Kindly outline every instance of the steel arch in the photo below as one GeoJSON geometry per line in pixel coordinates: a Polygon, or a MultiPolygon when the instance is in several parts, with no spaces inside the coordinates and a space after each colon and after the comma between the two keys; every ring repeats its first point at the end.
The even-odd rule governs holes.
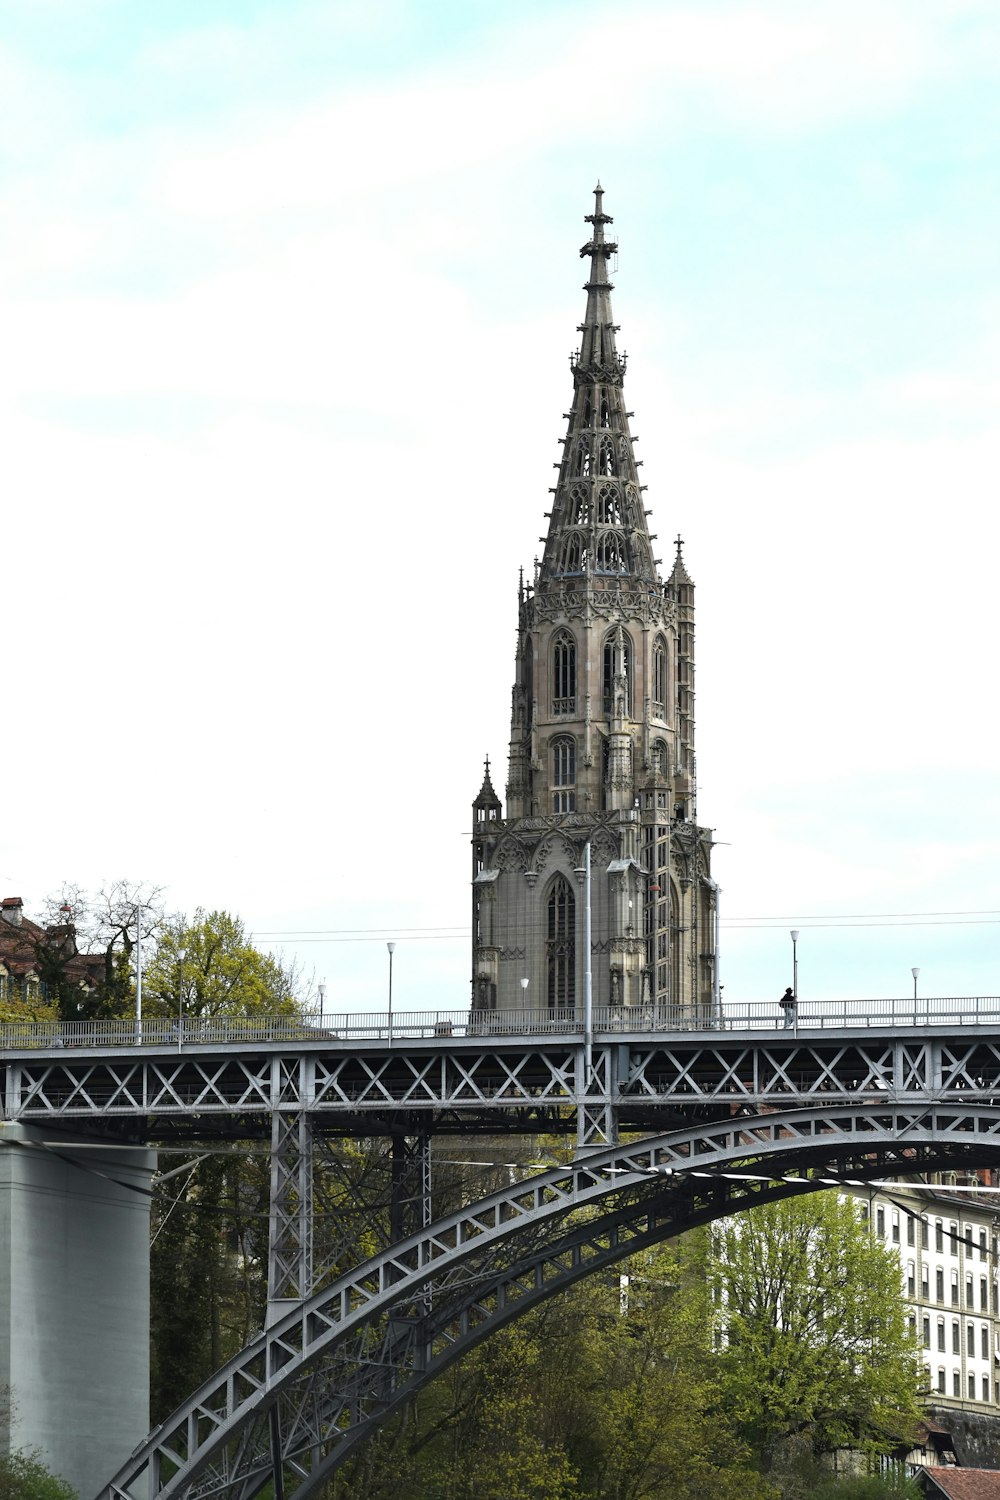
{"type": "Polygon", "coordinates": [[[365,1435],[445,1366],[496,1329],[572,1282],[641,1248],[765,1198],[886,1174],[906,1175],[960,1160],[968,1166],[1000,1161],[1000,1110],[987,1104],[910,1106],[890,1102],[733,1118],[607,1149],[533,1177],[444,1218],[364,1263],[266,1330],[158,1428],[103,1490],[97,1500],[251,1499],[271,1480],[283,1500],[305,1500],[365,1435]],[[801,1183],[777,1180],[792,1172],[802,1173],[801,1183]]]}

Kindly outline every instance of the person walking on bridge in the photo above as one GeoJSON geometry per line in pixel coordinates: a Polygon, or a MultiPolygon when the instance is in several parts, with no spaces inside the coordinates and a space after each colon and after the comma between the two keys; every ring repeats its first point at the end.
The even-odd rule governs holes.
{"type": "Polygon", "coordinates": [[[788,1029],[793,1026],[796,1014],[797,998],[789,985],[778,1002],[782,1010],[783,1026],[788,1029]]]}

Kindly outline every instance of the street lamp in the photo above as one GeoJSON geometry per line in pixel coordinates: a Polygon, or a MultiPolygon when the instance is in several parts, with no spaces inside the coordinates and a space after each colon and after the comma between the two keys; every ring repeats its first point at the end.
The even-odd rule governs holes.
{"type": "Polygon", "coordinates": [[[178,1051],[181,1050],[183,1039],[183,966],[186,952],[182,946],[178,951],[178,1051]]]}
{"type": "Polygon", "coordinates": [[[916,1024],[917,1016],[918,985],[917,983],[920,970],[919,966],[915,966],[910,969],[913,981],[914,1015],[914,1024],[916,1024]]]}
{"type": "Polygon", "coordinates": [[[142,907],[137,905],[135,909],[136,929],[136,943],[135,947],[136,965],[136,1045],[141,1045],[142,1039],[142,990],[141,917],[142,907]]]}
{"type": "Polygon", "coordinates": [[[386,944],[388,950],[389,962],[388,997],[388,1039],[391,1045],[392,1035],[392,996],[393,974],[393,956],[396,946],[396,942],[390,941],[386,944]]]}
{"type": "Polygon", "coordinates": [[[792,990],[794,999],[797,1003],[798,997],[798,976],[797,953],[797,944],[799,936],[799,930],[793,928],[790,933],[793,949],[793,983],[792,990]]]}

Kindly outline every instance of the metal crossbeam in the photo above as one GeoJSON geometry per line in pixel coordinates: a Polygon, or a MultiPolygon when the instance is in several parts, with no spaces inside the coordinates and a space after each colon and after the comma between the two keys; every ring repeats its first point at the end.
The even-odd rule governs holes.
{"type": "Polygon", "coordinates": [[[102,1492],[99,1500],[132,1497],[249,1500],[276,1478],[287,1500],[307,1500],[366,1433],[459,1354],[542,1298],[643,1246],[765,1198],[876,1176],[934,1170],[960,1162],[967,1168],[1000,1162],[1000,1109],[984,1105],[915,1107],[883,1102],[874,1107],[822,1108],[726,1120],[607,1150],[528,1179],[430,1225],[373,1258],[273,1325],[165,1422],[102,1492]]]}
{"type": "Polygon", "coordinates": [[[620,1129],[653,1129],[693,1108],[783,1108],[795,1102],[833,1104],[862,1098],[975,1100],[1000,1097],[1000,1042],[996,1031],[940,1030],[885,1035],[868,1028],[855,1033],[731,1035],[638,1033],[595,1039],[589,1073],[582,1042],[556,1038],[504,1038],[478,1041],[437,1038],[359,1048],[331,1039],[201,1049],[195,1054],[148,1051],[19,1055],[2,1059],[5,1119],[29,1122],[116,1121],[137,1133],[170,1131],[176,1136],[262,1134],[275,1112],[308,1113],[316,1129],[343,1135],[413,1134],[471,1130],[574,1131],[582,1148],[612,1142],[620,1129]]]}

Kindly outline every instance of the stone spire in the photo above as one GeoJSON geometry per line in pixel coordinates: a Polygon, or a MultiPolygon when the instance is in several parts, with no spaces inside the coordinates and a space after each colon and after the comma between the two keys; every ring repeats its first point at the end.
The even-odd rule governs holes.
{"type": "Polygon", "coordinates": [[[605,228],[613,219],[603,211],[603,189],[597,184],[594,212],[584,217],[593,227],[592,237],[580,248],[581,257],[589,258],[589,275],[585,285],[587,301],[579,352],[572,356],[574,391],[564,449],[537,586],[539,590],[590,587],[603,590],[640,585],[656,588],[659,582],[650,544],[623,392],[626,358],[617,352],[610,297],[609,264],[618,244],[605,238],[605,228]]]}

